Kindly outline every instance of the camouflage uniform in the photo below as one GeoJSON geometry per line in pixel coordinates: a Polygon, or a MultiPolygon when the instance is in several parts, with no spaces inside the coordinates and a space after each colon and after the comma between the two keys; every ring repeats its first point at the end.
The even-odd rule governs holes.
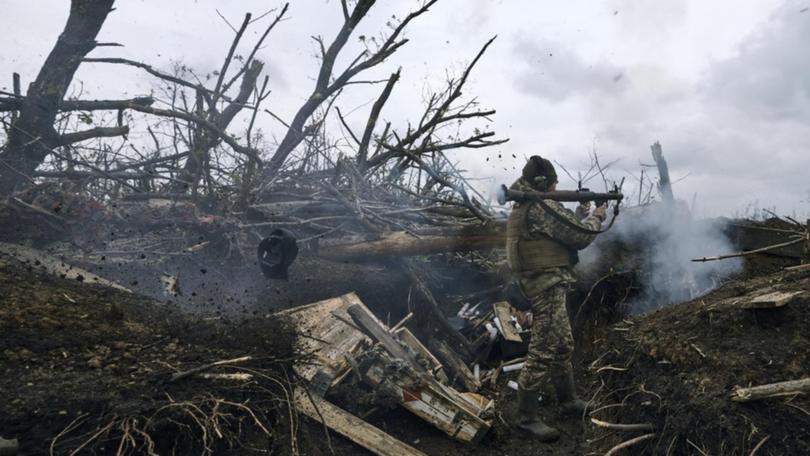
{"type": "MultiPolygon", "coordinates": [[[[564,224],[549,214],[538,203],[515,203],[509,222],[507,237],[507,251],[513,272],[520,282],[522,290],[531,301],[533,318],[531,339],[525,365],[517,380],[522,389],[535,391],[544,389],[548,373],[555,374],[570,369],[571,357],[573,349],[573,339],[566,304],[566,294],[571,283],[575,281],[571,268],[576,251],[585,247],[592,242],[596,235],[582,232],[564,224]],[[532,241],[540,241],[542,249],[538,250],[532,247],[532,241]],[[520,256],[528,252],[532,258],[520,256]]],[[[580,221],[585,214],[572,212],[558,202],[545,200],[547,206],[572,223],[585,229],[595,231],[600,229],[602,223],[597,217],[589,216],[580,221]]],[[[511,188],[520,190],[533,190],[522,177],[511,188]]]]}

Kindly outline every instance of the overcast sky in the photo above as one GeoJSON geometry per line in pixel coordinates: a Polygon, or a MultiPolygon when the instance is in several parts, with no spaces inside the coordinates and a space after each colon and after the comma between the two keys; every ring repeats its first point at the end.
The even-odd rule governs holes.
{"type": "MultiPolygon", "coordinates": [[[[588,168],[588,151],[595,147],[603,163],[619,159],[612,176],[627,176],[627,190],[636,185],[641,163],[651,163],[649,145],[660,140],[669,163],[676,196],[690,203],[697,195],[697,214],[743,214],[752,207],[771,208],[788,215],[810,217],[810,50],[810,0],[611,0],[607,1],[469,0],[440,0],[428,14],[416,20],[405,34],[412,41],[368,76],[385,77],[401,65],[402,77],[382,115],[398,125],[417,120],[426,89],[440,87],[447,74],[457,74],[490,36],[499,35],[476,69],[465,94],[498,111],[489,127],[511,141],[498,149],[465,151],[454,155],[473,176],[486,179],[481,187],[513,180],[528,155],[539,154],[560,162],[572,171],[588,168]]],[[[265,0],[216,1],[212,0],[119,0],[98,39],[122,43],[126,47],[98,49],[93,56],[117,56],[140,60],[166,70],[177,60],[203,73],[218,69],[234,34],[214,9],[237,26],[246,11],[258,15],[282,3],[265,0]]],[[[318,62],[311,35],[333,37],[342,20],[339,1],[292,0],[288,20],[278,25],[258,56],[265,61],[273,92],[267,106],[288,120],[312,90],[318,62]]],[[[10,87],[12,70],[22,74],[24,86],[32,80],[65,23],[69,0],[1,0],[0,87],[10,87]]],[[[84,83],[85,98],[127,97],[151,93],[156,81],[134,68],[85,63],[76,77],[84,83]]],[[[411,0],[380,0],[346,47],[350,57],[363,48],[356,36],[380,33],[391,16],[402,17],[419,3],[411,0]]],[[[380,88],[352,87],[337,104],[359,131],[380,88]]],[[[267,115],[260,126],[271,134],[281,134],[278,124],[267,115]]],[[[257,23],[249,39],[263,30],[257,23]]],[[[575,184],[562,179],[562,186],[571,187],[575,184]]],[[[339,124],[328,125],[339,135],[339,124]]]]}

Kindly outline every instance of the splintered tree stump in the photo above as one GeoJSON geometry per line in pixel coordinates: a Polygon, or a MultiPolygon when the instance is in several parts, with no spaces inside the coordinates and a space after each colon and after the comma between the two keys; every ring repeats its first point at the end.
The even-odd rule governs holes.
{"type": "Polygon", "coordinates": [[[769,384],[752,387],[742,388],[736,388],[731,395],[732,400],[738,402],[748,402],[777,397],[805,393],[810,392],[810,377],[802,379],[769,384]]]}

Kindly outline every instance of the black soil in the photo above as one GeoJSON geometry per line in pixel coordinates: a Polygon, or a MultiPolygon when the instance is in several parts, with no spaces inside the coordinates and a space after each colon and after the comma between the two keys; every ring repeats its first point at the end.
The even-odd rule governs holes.
{"type": "Polygon", "coordinates": [[[293,341],[293,333],[280,319],[260,318],[244,323],[193,318],[146,298],[110,288],[56,278],[40,273],[35,267],[0,258],[0,417],[0,436],[20,439],[19,455],[66,454],[80,448],[80,453],[116,454],[121,447],[124,455],[146,453],[152,444],[160,454],[199,452],[206,446],[219,454],[240,453],[243,446],[257,443],[266,448],[289,445],[288,441],[260,429],[259,423],[275,431],[285,429],[285,409],[278,411],[293,341]],[[226,373],[245,369],[280,381],[240,384],[190,377],[172,383],[171,374],[215,361],[253,355],[253,359],[232,368],[217,368],[209,372],[226,373]],[[204,416],[215,417],[214,409],[229,415],[216,421],[223,438],[211,438],[214,421],[205,422],[204,416]]]}
{"type": "MultiPolygon", "coordinates": [[[[758,451],[758,455],[810,454],[810,401],[805,394],[748,403],[733,402],[730,396],[734,388],[806,378],[810,367],[810,272],[781,273],[748,280],[731,282],[705,297],[686,303],[670,306],[650,314],[626,320],[606,329],[594,345],[602,347],[590,369],[597,406],[611,406],[596,414],[604,421],[620,423],[651,423],[656,437],[635,448],[635,453],[661,454],[750,454],[757,444],[767,438],[758,451]],[[744,308],[743,303],[752,296],[771,291],[805,291],[795,300],[782,308],[753,310],[744,308]]],[[[604,450],[621,441],[641,434],[593,432],[602,439],[597,448],[604,450]]]]}
{"type": "MultiPolygon", "coordinates": [[[[53,443],[55,454],[66,454],[82,446],[80,453],[115,454],[128,430],[146,430],[161,454],[201,453],[207,444],[214,454],[245,454],[247,447],[289,455],[294,447],[302,454],[367,454],[357,445],[331,432],[326,439],[323,425],[289,415],[285,400],[293,335],[280,320],[265,317],[272,310],[330,297],[356,289],[381,319],[397,319],[408,306],[408,283],[391,267],[323,262],[303,256],[289,282],[261,282],[261,276],[245,275],[256,288],[255,300],[223,309],[208,306],[199,296],[184,295],[184,303],[169,297],[160,302],[112,289],[45,276],[31,266],[0,259],[0,407],[0,437],[20,439],[20,454],[47,454],[53,443]],[[241,384],[190,377],[176,382],[168,381],[173,373],[211,362],[247,355],[255,356],[249,363],[209,371],[217,373],[252,372],[274,380],[241,384]],[[238,406],[228,406],[233,419],[223,424],[224,437],[205,441],[192,415],[178,404],[194,404],[210,416],[218,399],[249,405],[257,419],[238,406]]],[[[734,281],[699,299],[619,321],[582,336],[575,358],[580,395],[593,400],[597,419],[615,423],[650,423],[654,436],[622,454],[747,454],[766,438],[757,455],[810,454],[810,404],[804,395],[744,404],[729,399],[733,388],[803,378],[810,372],[810,303],[801,298],[780,309],[751,311],[739,305],[751,296],[769,290],[810,290],[810,272],[777,273],[734,281]]],[[[535,455],[603,454],[618,443],[648,433],[607,431],[584,419],[560,419],[553,399],[541,411],[542,417],[562,430],[562,439],[554,444],[539,444],[513,428],[515,393],[506,385],[517,373],[503,374],[497,385],[486,385],[482,392],[497,402],[492,430],[478,446],[462,445],[401,409],[380,408],[367,416],[368,421],[430,455],[535,455]]],[[[201,273],[198,268],[218,266],[213,258],[180,262],[186,274],[200,276],[186,288],[192,292],[211,272],[201,273]]],[[[473,278],[469,272],[454,276],[451,270],[436,269],[436,282],[457,283],[473,278]]],[[[148,439],[136,436],[128,448],[129,454],[147,453],[148,439]]],[[[369,411],[355,404],[342,403],[357,414],[369,411]]],[[[142,268],[151,274],[161,270],[147,263],[142,268]]],[[[452,295],[456,286],[441,291],[452,295]]]]}

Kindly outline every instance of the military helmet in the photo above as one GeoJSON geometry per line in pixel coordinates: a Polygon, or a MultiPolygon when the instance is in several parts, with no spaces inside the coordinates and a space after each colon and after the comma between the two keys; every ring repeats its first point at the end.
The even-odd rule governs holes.
{"type": "Polygon", "coordinates": [[[550,161],[539,156],[535,155],[530,157],[522,171],[522,177],[533,187],[539,190],[546,190],[552,185],[558,182],[556,171],[553,165],[550,161]]]}

